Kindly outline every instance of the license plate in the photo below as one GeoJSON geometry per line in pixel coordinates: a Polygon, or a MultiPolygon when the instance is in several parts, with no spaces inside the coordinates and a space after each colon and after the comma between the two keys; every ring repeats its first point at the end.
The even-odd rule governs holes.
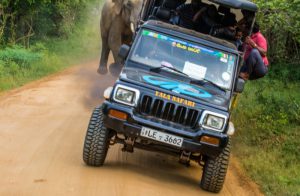
{"type": "Polygon", "coordinates": [[[164,143],[179,147],[181,147],[183,142],[183,138],[181,137],[176,136],[162,132],[152,129],[144,127],[143,126],[140,134],[143,138],[144,137],[154,140],[164,143]]]}

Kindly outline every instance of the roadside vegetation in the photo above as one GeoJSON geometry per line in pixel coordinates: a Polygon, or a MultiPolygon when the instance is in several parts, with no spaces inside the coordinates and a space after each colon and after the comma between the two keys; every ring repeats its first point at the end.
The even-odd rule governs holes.
{"type": "Polygon", "coordinates": [[[38,1],[26,0],[19,1],[13,0],[4,0],[0,2],[0,92],[6,90],[17,87],[31,81],[56,72],[68,66],[79,63],[88,59],[93,59],[98,55],[100,43],[99,35],[100,1],[92,0],[66,1],[42,0],[38,1]]]}
{"type": "MultiPolygon", "coordinates": [[[[295,81],[289,81],[289,76],[286,79],[278,78],[271,74],[267,77],[258,81],[248,83],[245,92],[239,98],[238,108],[235,112],[233,117],[237,132],[234,141],[234,154],[237,155],[245,170],[249,175],[253,179],[261,186],[266,195],[300,195],[300,131],[300,83],[295,81]]],[[[294,75],[294,72],[289,72],[288,75],[294,75]]],[[[286,71],[282,66],[283,71],[286,71]]]]}
{"type": "Polygon", "coordinates": [[[292,1],[283,0],[262,1],[264,0],[254,0],[260,7],[258,18],[262,27],[263,34],[267,37],[269,44],[269,51],[268,56],[271,61],[271,68],[269,73],[265,78],[255,81],[247,82],[245,91],[239,98],[238,106],[234,113],[233,118],[237,132],[234,140],[234,153],[239,159],[244,169],[250,177],[258,183],[266,195],[276,195],[281,196],[285,195],[300,196],[300,86],[300,58],[299,54],[300,34],[300,2],[296,0],[292,1]]]}

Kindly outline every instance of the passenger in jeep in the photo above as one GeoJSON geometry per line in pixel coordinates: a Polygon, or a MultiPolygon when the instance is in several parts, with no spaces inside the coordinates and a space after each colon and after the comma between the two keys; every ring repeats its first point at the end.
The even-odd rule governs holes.
{"type": "Polygon", "coordinates": [[[243,50],[243,43],[242,41],[243,33],[241,29],[237,27],[236,29],[235,40],[235,44],[238,50],[241,51],[243,50]]]}
{"type": "MultiPolygon", "coordinates": [[[[247,31],[248,30],[247,25],[248,24],[252,23],[254,17],[254,13],[246,10],[241,10],[242,14],[243,14],[243,18],[237,22],[239,23],[237,24],[239,28],[243,31],[247,31]]],[[[250,32],[248,31],[249,32],[244,32],[246,33],[250,32]]],[[[246,36],[248,36],[247,34],[246,36]]]]}
{"type": "Polygon", "coordinates": [[[202,33],[209,34],[211,33],[212,28],[218,24],[218,16],[219,18],[218,12],[216,6],[212,4],[202,8],[198,11],[194,17],[194,18],[195,30],[202,33]]]}
{"type": "Polygon", "coordinates": [[[223,20],[221,26],[220,26],[214,30],[213,31],[211,34],[216,37],[224,39],[231,41],[235,41],[237,39],[235,39],[237,24],[237,22],[235,14],[231,13],[229,13],[225,15],[223,20]]]}
{"type": "MultiPolygon", "coordinates": [[[[249,80],[253,80],[258,79],[263,77],[267,74],[269,65],[268,59],[266,55],[267,55],[267,41],[260,31],[259,25],[255,22],[253,29],[252,35],[245,38],[244,46],[245,52],[244,60],[244,64],[241,69],[240,76],[242,78],[246,80],[251,79],[249,80]]],[[[248,24],[247,26],[248,30],[252,24],[248,24]]]]}
{"type": "Polygon", "coordinates": [[[176,10],[177,14],[181,17],[180,18],[178,25],[185,28],[192,29],[194,28],[194,17],[197,12],[203,7],[207,4],[204,3],[200,0],[192,0],[191,3],[185,4],[180,5],[176,10]]]}

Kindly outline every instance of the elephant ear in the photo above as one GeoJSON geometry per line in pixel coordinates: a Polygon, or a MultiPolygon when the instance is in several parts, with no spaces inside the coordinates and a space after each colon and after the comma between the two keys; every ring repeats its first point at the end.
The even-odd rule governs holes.
{"type": "Polygon", "coordinates": [[[112,1],[114,4],[113,11],[114,9],[115,14],[119,15],[120,14],[123,7],[123,1],[125,0],[112,0],[112,1]]]}

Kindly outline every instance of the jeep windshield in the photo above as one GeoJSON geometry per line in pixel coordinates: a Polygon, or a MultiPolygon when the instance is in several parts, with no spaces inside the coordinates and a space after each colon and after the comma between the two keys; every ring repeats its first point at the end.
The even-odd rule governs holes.
{"type": "MultiPolygon", "coordinates": [[[[223,89],[230,90],[232,82],[237,56],[226,52],[183,39],[154,31],[143,29],[135,47],[130,57],[132,61],[149,66],[153,69],[157,70],[161,69],[178,74],[184,75],[190,78],[191,81],[205,81],[218,86],[223,89]],[[168,69],[169,66],[172,69],[168,69]]],[[[201,84],[201,82],[197,83],[194,84],[201,84]]]]}

